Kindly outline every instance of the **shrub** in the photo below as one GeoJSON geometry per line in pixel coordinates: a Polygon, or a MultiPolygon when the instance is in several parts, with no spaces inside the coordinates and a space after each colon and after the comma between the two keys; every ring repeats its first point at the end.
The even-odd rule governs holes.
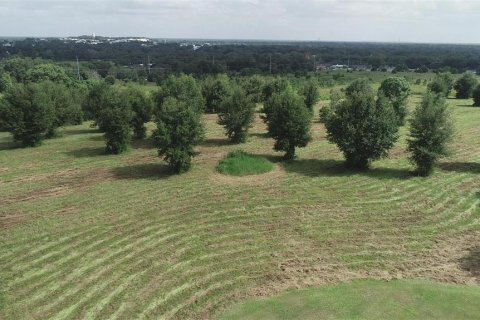
{"type": "Polygon", "coordinates": [[[221,173],[236,176],[241,176],[259,174],[265,173],[271,171],[273,168],[273,164],[265,158],[252,155],[248,154],[243,151],[237,150],[239,151],[230,152],[225,159],[221,160],[216,169],[221,173]]]}
{"type": "Polygon", "coordinates": [[[20,141],[25,146],[38,146],[44,138],[44,134],[53,126],[55,119],[55,108],[49,96],[42,89],[38,84],[16,84],[8,91],[0,102],[0,127],[11,133],[15,141],[20,141]]]}
{"type": "Polygon", "coordinates": [[[146,129],[145,124],[151,120],[153,112],[153,99],[145,91],[140,89],[136,87],[128,87],[123,93],[124,98],[129,106],[129,107],[133,112],[133,116],[131,124],[133,128],[134,136],[137,139],[142,139],[146,137],[146,129]]]}
{"type": "Polygon", "coordinates": [[[428,86],[428,90],[434,93],[444,95],[442,96],[448,97],[453,87],[453,79],[450,73],[438,73],[432,81],[428,86]]]}
{"type": "Polygon", "coordinates": [[[224,100],[220,106],[220,110],[218,123],[223,126],[229,139],[234,143],[241,143],[245,142],[248,134],[248,130],[252,125],[253,120],[254,120],[255,104],[249,100],[244,91],[240,87],[236,87],[228,97],[224,100]]]}
{"type": "Polygon", "coordinates": [[[466,73],[456,81],[454,85],[454,89],[456,90],[456,98],[459,99],[466,99],[471,98],[474,90],[478,84],[478,82],[476,78],[473,74],[469,73],[466,73]]]}
{"type": "Polygon", "coordinates": [[[473,94],[474,106],[480,106],[480,85],[479,85],[474,89],[473,94]]]}
{"type": "Polygon", "coordinates": [[[320,94],[317,85],[312,81],[308,81],[304,86],[302,89],[302,94],[304,97],[304,101],[307,108],[311,111],[313,111],[313,109],[314,105],[318,102],[320,98],[320,94]]]}
{"type": "Polygon", "coordinates": [[[354,168],[363,169],[368,168],[371,161],[381,158],[387,155],[388,151],[394,144],[398,137],[397,133],[398,131],[397,118],[392,106],[385,97],[381,96],[375,101],[375,95],[372,89],[365,80],[357,80],[347,87],[346,92],[345,99],[339,100],[332,100],[332,104],[322,112],[322,121],[325,125],[327,130],[327,138],[331,143],[335,143],[343,153],[346,159],[347,166],[354,168]]]}
{"type": "Polygon", "coordinates": [[[424,97],[420,105],[416,108],[410,121],[410,136],[408,140],[408,150],[411,154],[410,160],[415,164],[419,175],[426,176],[431,174],[434,166],[439,157],[447,154],[447,149],[446,144],[451,139],[453,132],[453,124],[448,111],[447,104],[443,96],[431,93],[427,93],[424,97]]]}
{"type": "Polygon", "coordinates": [[[271,137],[275,139],[274,149],[278,151],[286,151],[285,159],[289,160],[295,158],[295,147],[305,147],[311,139],[310,133],[311,119],[311,114],[305,106],[303,100],[291,87],[287,87],[284,91],[274,94],[269,100],[268,104],[270,109],[270,113],[267,122],[268,132],[271,137]]]}
{"type": "Polygon", "coordinates": [[[379,95],[382,94],[390,101],[394,109],[397,116],[397,125],[404,125],[407,112],[407,108],[406,104],[410,91],[410,86],[408,82],[405,78],[391,77],[384,80],[381,84],[379,91],[379,95]]]}
{"type": "Polygon", "coordinates": [[[187,104],[185,101],[180,101],[172,97],[168,97],[161,105],[156,118],[157,129],[154,133],[154,139],[158,149],[159,155],[163,157],[168,163],[172,172],[179,173],[187,171],[191,166],[191,159],[195,154],[194,147],[202,140],[204,131],[201,119],[201,115],[195,107],[187,104]]]}

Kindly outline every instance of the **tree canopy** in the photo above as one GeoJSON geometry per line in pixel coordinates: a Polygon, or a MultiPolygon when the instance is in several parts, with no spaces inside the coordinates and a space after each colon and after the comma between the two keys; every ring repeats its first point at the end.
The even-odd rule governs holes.
{"type": "Polygon", "coordinates": [[[285,159],[290,160],[295,157],[295,147],[305,147],[311,139],[310,131],[312,114],[305,106],[303,98],[289,86],[287,88],[277,93],[274,93],[269,100],[269,115],[267,121],[268,134],[275,140],[274,149],[278,151],[285,151],[285,159]]]}
{"type": "Polygon", "coordinates": [[[365,80],[357,80],[347,87],[345,98],[341,100],[332,100],[332,103],[321,114],[327,130],[327,138],[331,143],[335,143],[343,153],[346,159],[347,166],[354,168],[365,169],[373,161],[386,156],[388,152],[397,140],[398,127],[396,114],[391,104],[384,96],[379,96],[377,100],[373,90],[365,80]]]}

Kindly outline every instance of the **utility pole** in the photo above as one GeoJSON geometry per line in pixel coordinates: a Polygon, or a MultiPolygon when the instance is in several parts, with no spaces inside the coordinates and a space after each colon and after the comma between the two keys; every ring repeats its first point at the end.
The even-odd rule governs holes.
{"type": "Polygon", "coordinates": [[[79,63],[78,56],[76,56],[77,73],[77,74],[79,82],[81,80],[79,67],[79,63]]]}
{"type": "Polygon", "coordinates": [[[316,72],[316,55],[313,55],[313,61],[314,59],[313,68],[314,70],[312,71],[316,72]]]}

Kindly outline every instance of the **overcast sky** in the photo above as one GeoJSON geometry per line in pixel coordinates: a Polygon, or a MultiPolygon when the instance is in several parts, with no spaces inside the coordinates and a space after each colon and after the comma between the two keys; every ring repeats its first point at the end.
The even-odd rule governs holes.
{"type": "Polygon", "coordinates": [[[0,0],[0,36],[68,36],[88,34],[111,36],[143,36],[161,38],[209,38],[232,39],[312,40],[416,42],[467,43],[480,43],[480,0],[295,0],[91,0],[0,0]]]}

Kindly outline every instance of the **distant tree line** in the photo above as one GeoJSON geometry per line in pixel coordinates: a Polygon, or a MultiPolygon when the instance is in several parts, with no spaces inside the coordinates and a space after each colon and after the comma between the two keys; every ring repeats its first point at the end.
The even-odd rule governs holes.
{"type": "MultiPolygon", "coordinates": [[[[340,64],[354,66],[364,65],[380,71],[386,65],[394,67],[396,71],[415,70],[419,72],[425,72],[429,70],[461,73],[467,70],[476,70],[480,68],[480,51],[478,45],[418,44],[364,43],[317,42],[301,42],[269,43],[247,42],[242,44],[220,43],[213,45],[204,45],[195,51],[192,45],[182,46],[178,43],[161,43],[153,45],[146,45],[136,42],[111,44],[107,43],[91,44],[67,42],[57,39],[40,40],[33,38],[15,41],[14,46],[2,46],[0,41],[0,59],[18,55],[24,57],[47,59],[59,62],[73,62],[78,57],[82,63],[82,73],[87,73],[91,70],[96,70],[102,77],[113,72],[118,79],[150,78],[151,81],[165,73],[184,73],[197,75],[223,73],[237,73],[248,75],[271,72],[275,74],[298,73],[302,74],[312,71],[315,64],[340,64]],[[153,62],[149,72],[147,67],[148,61],[153,62]],[[121,68],[126,66],[132,69],[121,68]]],[[[68,68],[75,69],[75,64],[70,63],[68,68]]]]}

